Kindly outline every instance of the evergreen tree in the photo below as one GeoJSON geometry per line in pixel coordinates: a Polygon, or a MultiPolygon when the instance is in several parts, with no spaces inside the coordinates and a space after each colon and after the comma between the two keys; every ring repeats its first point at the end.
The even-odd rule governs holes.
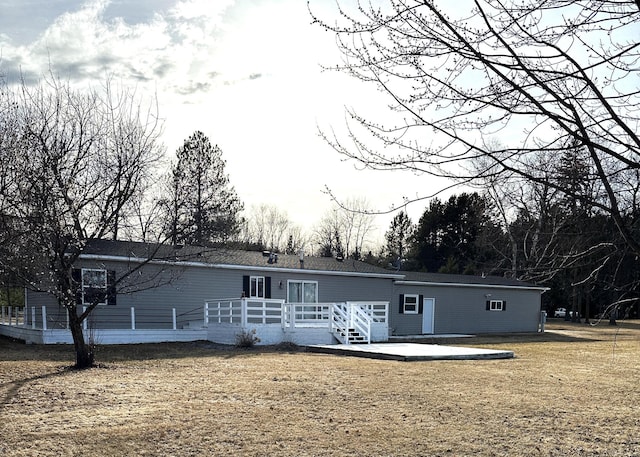
{"type": "Polygon", "coordinates": [[[418,224],[413,239],[413,249],[412,254],[416,269],[434,272],[462,273],[471,274],[475,272],[481,248],[478,244],[481,232],[486,228],[487,218],[485,213],[486,205],[484,198],[476,193],[470,194],[464,193],[457,196],[453,196],[444,204],[438,198],[431,200],[429,208],[425,211],[418,224]]]}
{"type": "Polygon", "coordinates": [[[212,146],[209,139],[200,131],[195,131],[176,152],[176,161],[171,170],[168,186],[169,194],[166,203],[168,230],[174,244],[183,243],[201,245],[230,241],[239,232],[241,220],[239,214],[243,206],[224,171],[225,163],[222,157],[222,150],[217,146],[212,146]]]}
{"type": "Polygon", "coordinates": [[[388,230],[385,234],[385,254],[389,263],[396,269],[403,269],[403,263],[408,253],[408,246],[410,237],[414,229],[411,220],[405,212],[401,211],[393,219],[388,230]]]}

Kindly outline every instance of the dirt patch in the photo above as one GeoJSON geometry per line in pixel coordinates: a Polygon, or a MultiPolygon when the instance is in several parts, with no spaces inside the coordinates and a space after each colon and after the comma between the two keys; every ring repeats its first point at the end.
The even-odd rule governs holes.
{"type": "Polygon", "coordinates": [[[563,456],[571,455],[634,456],[640,447],[638,407],[640,400],[640,328],[622,324],[618,328],[554,322],[544,335],[491,335],[461,339],[462,346],[506,348],[515,352],[515,359],[479,361],[399,362],[313,354],[293,348],[266,348],[243,350],[201,342],[174,344],[112,346],[99,348],[97,356],[102,368],[80,371],[68,369],[74,358],[69,346],[28,346],[0,339],[0,456],[127,456],[294,455],[303,456],[488,455],[499,456],[530,455],[563,456]]]}

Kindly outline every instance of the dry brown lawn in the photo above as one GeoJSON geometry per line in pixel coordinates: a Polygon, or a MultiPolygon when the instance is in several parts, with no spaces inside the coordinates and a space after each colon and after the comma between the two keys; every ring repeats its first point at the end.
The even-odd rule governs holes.
{"type": "Polygon", "coordinates": [[[98,348],[101,367],[83,371],[68,370],[73,355],[69,346],[27,346],[0,338],[0,456],[205,456],[218,455],[279,456],[458,456],[463,455],[640,456],[640,321],[622,323],[618,328],[559,322],[549,324],[547,334],[479,337],[445,343],[514,350],[517,358],[504,360],[405,362],[376,360],[263,348],[243,351],[204,343],[115,346],[98,348]]]}

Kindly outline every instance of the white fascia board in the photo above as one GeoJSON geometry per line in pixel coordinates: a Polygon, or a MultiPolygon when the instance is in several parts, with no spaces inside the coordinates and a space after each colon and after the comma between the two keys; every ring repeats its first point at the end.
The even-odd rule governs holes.
{"type": "Polygon", "coordinates": [[[433,282],[419,281],[409,281],[399,280],[394,283],[398,285],[419,286],[427,286],[450,287],[484,288],[505,289],[534,290],[544,292],[550,290],[550,288],[538,286],[524,286],[506,285],[484,284],[456,283],[433,282]]]}
{"type": "Polygon", "coordinates": [[[214,264],[202,262],[184,261],[174,261],[153,259],[151,260],[144,258],[107,255],[85,254],[81,254],[78,259],[83,260],[109,261],[120,262],[147,263],[155,265],[166,265],[182,267],[192,267],[217,269],[240,270],[258,271],[262,272],[269,271],[274,271],[286,273],[295,273],[323,275],[361,277],[395,279],[403,279],[405,275],[376,273],[352,272],[321,270],[300,269],[292,268],[267,267],[228,264],[214,264]]]}

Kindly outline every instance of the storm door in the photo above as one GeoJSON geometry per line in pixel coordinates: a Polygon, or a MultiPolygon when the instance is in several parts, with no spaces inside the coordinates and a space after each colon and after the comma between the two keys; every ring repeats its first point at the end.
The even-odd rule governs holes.
{"type": "Polygon", "coordinates": [[[422,329],[422,334],[434,334],[434,320],[435,302],[435,298],[424,298],[423,301],[422,329]]]}

